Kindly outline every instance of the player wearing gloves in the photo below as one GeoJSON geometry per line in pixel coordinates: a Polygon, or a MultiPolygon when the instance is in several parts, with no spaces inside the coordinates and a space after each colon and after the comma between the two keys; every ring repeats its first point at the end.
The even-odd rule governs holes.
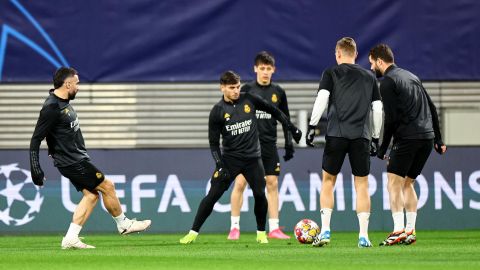
{"type": "Polygon", "coordinates": [[[79,79],[76,69],[63,67],[57,70],[53,79],[54,87],[42,107],[30,144],[30,159],[32,180],[36,185],[43,186],[45,177],[39,161],[39,148],[42,140],[46,138],[49,156],[53,158],[54,164],[63,176],[69,179],[78,191],[83,193],[83,197],[74,212],[72,222],[61,244],[62,249],[76,248],[77,249],[93,248],[95,247],[82,242],[79,237],[80,231],[92,212],[101,194],[105,206],[116,222],[119,234],[128,234],[145,230],[151,225],[151,220],[138,221],[129,219],[123,214],[115,189],[113,182],[105,178],[103,173],[92,164],[86,150],[77,115],[70,103],[75,97],[79,89],[79,79]]]}
{"type": "Polygon", "coordinates": [[[320,82],[319,89],[314,105],[306,137],[306,144],[312,147],[315,129],[328,103],[326,141],[322,165],[323,172],[320,199],[321,213],[321,234],[313,241],[313,246],[323,246],[329,244],[331,235],[330,222],[334,204],[334,189],[337,175],[340,171],[347,153],[355,180],[356,202],[356,207],[359,224],[359,234],[358,247],[372,247],[368,235],[368,225],[370,213],[370,197],[368,191],[368,176],[370,169],[370,155],[375,155],[382,123],[382,104],[376,80],[371,72],[354,63],[357,56],[357,51],[355,42],[352,38],[344,37],[337,42],[335,50],[337,65],[324,71],[320,82]],[[373,130],[369,115],[373,111],[373,130]]]}
{"type": "Polygon", "coordinates": [[[194,242],[202,225],[211,213],[215,204],[229,187],[237,175],[243,174],[253,192],[255,202],[254,211],[257,223],[257,243],[268,243],[265,227],[268,203],[265,194],[265,172],[262,164],[257,126],[257,119],[255,115],[257,109],[270,113],[290,131],[294,140],[298,143],[302,134],[290,121],[288,117],[277,108],[264,101],[261,97],[248,93],[240,93],[240,77],[232,71],[227,71],[220,77],[220,88],[223,94],[222,99],[212,108],[209,118],[209,140],[211,152],[216,165],[216,169],[211,178],[211,187],[206,197],[203,198],[199,206],[190,232],[181,239],[179,243],[186,244],[194,242]],[[220,137],[222,137],[223,152],[220,151],[220,137]]]}
{"type": "Polygon", "coordinates": [[[400,68],[395,65],[393,53],[387,44],[379,44],[370,50],[369,57],[371,68],[379,78],[384,76],[380,86],[380,90],[384,104],[385,117],[384,132],[381,146],[378,151],[377,156],[381,159],[389,160],[387,165],[388,183],[388,189],[392,214],[394,225],[394,229],[380,245],[387,246],[398,244],[413,244],[416,240],[415,224],[416,220],[418,199],[414,187],[415,179],[421,172],[433,148],[440,154],[446,153],[446,147],[442,141],[436,108],[418,77],[406,70],[400,68]],[[386,151],[393,136],[393,145],[388,158],[386,151]],[[406,226],[404,222],[404,208],[406,219],[406,226]]]}
{"type": "MultiPolygon", "coordinates": [[[[261,149],[261,155],[266,177],[267,198],[268,202],[269,230],[268,238],[289,239],[289,236],[282,232],[279,226],[278,183],[278,177],[280,173],[280,162],[277,147],[277,120],[270,114],[261,110],[257,109],[256,112],[261,149]]],[[[289,111],[286,93],[279,85],[272,82],[272,76],[275,71],[275,60],[270,53],[263,51],[255,56],[254,66],[254,70],[256,74],[256,80],[243,85],[240,92],[248,92],[261,97],[267,102],[279,109],[289,118],[289,111]]],[[[228,240],[238,240],[240,236],[240,213],[243,200],[243,193],[246,187],[246,181],[243,175],[240,175],[236,178],[233,190],[231,194],[231,225],[230,232],[228,236],[228,240]]],[[[285,154],[283,158],[285,162],[294,157],[294,148],[290,132],[283,125],[283,131],[285,139],[285,154]]]]}

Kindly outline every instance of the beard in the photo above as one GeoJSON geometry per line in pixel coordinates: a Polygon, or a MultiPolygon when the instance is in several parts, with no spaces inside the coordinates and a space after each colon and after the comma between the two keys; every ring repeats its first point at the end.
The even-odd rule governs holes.
{"type": "Polygon", "coordinates": [[[72,92],[74,93],[68,93],[68,99],[70,100],[74,100],[77,92],[72,92]]]}
{"type": "Polygon", "coordinates": [[[373,68],[375,69],[371,71],[375,74],[376,78],[380,78],[384,76],[383,75],[379,69],[377,68],[373,68]]]}

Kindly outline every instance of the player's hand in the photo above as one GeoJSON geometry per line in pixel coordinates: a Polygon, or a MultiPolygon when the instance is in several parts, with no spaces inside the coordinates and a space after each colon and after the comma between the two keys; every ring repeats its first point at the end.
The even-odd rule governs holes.
{"type": "Polygon", "coordinates": [[[435,141],[434,146],[435,151],[439,154],[442,155],[447,151],[447,147],[446,146],[443,142],[439,140],[440,141],[435,141]]]}
{"type": "Polygon", "coordinates": [[[292,125],[292,128],[290,129],[292,136],[294,140],[297,144],[300,142],[302,136],[302,132],[296,127],[292,125]]]}
{"type": "Polygon", "coordinates": [[[38,186],[43,186],[45,179],[44,173],[40,168],[38,173],[33,172],[35,171],[33,170],[31,170],[31,175],[33,183],[38,186]]]}
{"type": "Polygon", "coordinates": [[[377,156],[377,153],[379,149],[378,150],[379,146],[379,139],[377,138],[372,138],[370,145],[370,156],[377,156]]]}
{"type": "Polygon", "coordinates": [[[313,140],[314,140],[315,132],[315,126],[311,125],[308,125],[308,127],[306,135],[306,144],[311,147],[314,147],[313,140]]]}
{"type": "Polygon", "coordinates": [[[295,152],[294,148],[292,144],[286,144],[285,147],[285,155],[283,157],[284,161],[287,161],[293,158],[294,156],[294,152],[295,152]]]}
{"type": "Polygon", "coordinates": [[[390,159],[389,158],[386,154],[386,150],[388,149],[384,148],[380,147],[381,148],[378,148],[376,155],[379,159],[384,160],[390,159]]]}

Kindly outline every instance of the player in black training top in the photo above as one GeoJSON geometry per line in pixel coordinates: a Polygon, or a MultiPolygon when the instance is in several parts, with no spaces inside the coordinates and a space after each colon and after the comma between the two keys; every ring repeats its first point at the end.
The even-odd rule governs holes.
{"type": "Polygon", "coordinates": [[[30,144],[30,154],[31,174],[34,185],[43,186],[45,178],[44,173],[40,166],[39,157],[39,148],[42,141],[46,137],[49,155],[53,158],[54,164],[63,176],[69,179],[78,191],[82,192],[83,196],[74,212],[71,224],[61,244],[62,249],[75,249],[96,248],[82,242],[79,237],[80,231],[92,212],[101,192],[104,205],[117,223],[117,228],[120,234],[128,234],[145,230],[150,226],[151,220],[139,221],[128,219],[122,211],[113,182],[105,178],[103,173],[92,164],[86,150],[77,114],[69,102],[75,98],[79,88],[79,77],[76,70],[72,68],[61,67],[55,72],[53,80],[55,90],[51,89],[48,97],[42,107],[30,144]]]}
{"type": "MultiPolygon", "coordinates": [[[[269,238],[286,239],[291,238],[280,230],[279,226],[279,218],[278,177],[280,173],[280,162],[277,147],[277,120],[270,113],[257,109],[256,115],[260,140],[262,161],[265,170],[266,178],[269,224],[269,238]]],[[[272,76],[275,71],[275,59],[270,53],[263,51],[256,55],[254,63],[254,69],[257,79],[242,86],[241,92],[248,92],[260,96],[267,102],[281,110],[288,117],[290,118],[286,93],[279,85],[272,82],[272,76]]],[[[232,240],[238,240],[240,236],[240,213],[243,200],[243,193],[246,187],[246,181],[243,175],[239,175],[235,180],[234,188],[231,194],[231,225],[230,232],[227,239],[232,240]]],[[[287,161],[293,158],[294,150],[292,139],[289,131],[284,126],[283,130],[285,139],[285,151],[284,160],[287,161]]]]}
{"type": "Polygon", "coordinates": [[[297,143],[301,137],[301,132],[290,121],[287,116],[275,107],[267,103],[260,97],[247,93],[240,93],[240,77],[232,71],[227,71],[220,77],[220,87],[224,97],[212,108],[209,118],[209,140],[211,152],[216,165],[215,171],[211,178],[211,187],[207,195],[201,202],[198,208],[193,225],[189,233],[179,241],[183,244],[188,244],[194,242],[202,225],[211,213],[215,204],[229,187],[237,175],[242,174],[244,175],[253,192],[255,201],[254,211],[257,223],[257,243],[268,243],[265,226],[268,203],[265,196],[265,172],[262,164],[256,116],[255,115],[257,108],[270,113],[288,129],[297,143]],[[220,137],[222,137],[223,152],[220,151],[220,137]]]}
{"type": "Polygon", "coordinates": [[[315,102],[306,138],[308,145],[313,146],[314,130],[328,102],[326,142],[322,164],[323,174],[320,198],[322,226],[320,236],[314,241],[313,246],[324,246],[330,242],[330,221],[334,203],[334,188],[337,175],[340,171],[347,152],[354,177],[357,216],[359,221],[359,234],[358,247],[372,247],[368,234],[368,224],[370,213],[370,197],[368,191],[368,176],[370,169],[370,155],[375,155],[382,122],[382,105],[376,80],[371,72],[355,64],[357,54],[356,43],[352,38],[344,37],[337,42],[335,50],[337,65],[324,71],[320,82],[318,94],[315,102]],[[370,117],[373,112],[373,131],[370,117]]]}
{"type": "Polygon", "coordinates": [[[380,90],[384,104],[385,119],[383,140],[378,152],[378,158],[387,160],[388,189],[392,214],[394,229],[380,245],[411,244],[416,241],[415,225],[417,213],[417,205],[418,201],[414,185],[416,177],[420,174],[433,148],[440,154],[446,153],[446,147],[442,140],[436,108],[418,77],[410,72],[395,66],[393,53],[389,46],[384,44],[380,44],[371,49],[369,56],[371,68],[379,77],[383,77],[380,86],[380,90]],[[393,145],[388,158],[385,154],[393,136],[393,145]],[[406,227],[404,223],[404,208],[406,219],[406,227]]]}

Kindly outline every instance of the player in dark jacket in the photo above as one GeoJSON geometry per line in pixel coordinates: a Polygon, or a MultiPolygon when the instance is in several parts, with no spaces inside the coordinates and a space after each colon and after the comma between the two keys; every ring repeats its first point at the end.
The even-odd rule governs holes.
{"type": "MultiPolygon", "coordinates": [[[[279,156],[277,149],[277,120],[270,113],[257,109],[256,115],[260,140],[262,161],[265,170],[268,206],[268,218],[269,229],[268,238],[288,239],[291,237],[282,232],[279,226],[279,209],[278,178],[281,169],[279,156]]],[[[272,82],[272,76],[275,71],[275,60],[270,53],[263,51],[255,56],[254,69],[257,79],[242,86],[241,92],[248,92],[260,96],[267,102],[281,110],[288,117],[290,116],[288,106],[287,97],[285,92],[279,85],[272,82]]],[[[238,240],[240,236],[240,212],[243,201],[243,193],[246,187],[246,181],[242,174],[236,178],[233,190],[231,194],[231,225],[230,232],[228,236],[228,240],[238,240]]],[[[283,131],[285,139],[285,151],[284,160],[287,161],[294,157],[294,149],[292,139],[289,131],[284,128],[283,131]]]]}
{"type": "Polygon", "coordinates": [[[393,53],[389,46],[384,44],[380,44],[371,49],[369,56],[371,68],[379,77],[384,77],[381,82],[380,89],[384,105],[385,117],[383,140],[378,152],[378,157],[387,160],[388,188],[390,203],[394,225],[394,229],[380,245],[413,244],[416,240],[415,224],[416,220],[418,199],[414,188],[415,179],[421,172],[433,148],[440,154],[446,153],[446,147],[442,140],[436,108],[419,79],[416,75],[395,65],[393,53]],[[393,136],[393,145],[388,158],[386,151],[393,136]],[[404,222],[404,208],[406,219],[406,226],[404,222]]]}
{"type": "Polygon", "coordinates": [[[30,160],[32,181],[39,186],[43,186],[45,178],[39,159],[39,148],[42,141],[46,137],[49,155],[53,158],[54,164],[63,176],[69,179],[78,191],[83,193],[83,197],[74,212],[71,224],[61,244],[62,249],[75,249],[96,248],[82,242],[79,237],[79,233],[93,210],[101,194],[105,206],[116,222],[119,234],[128,234],[145,230],[151,225],[151,220],[139,221],[127,218],[122,211],[113,182],[105,178],[103,173],[92,164],[88,156],[77,115],[70,103],[75,97],[79,89],[79,79],[76,69],[63,67],[56,71],[53,79],[54,87],[42,107],[30,144],[30,160]]]}
{"type": "Polygon", "coordinates": [[[207,195],[201,202],[198,208],[193,225],[189,233],[179,240],[181,244],[188,244],[194,242],[202,225],[211,213],[215,204],[229,187],[237,175],[242,174],[244,175],[253,192],[255,201],[254,211],[257,223],[257,243],[268,243],[267,236],[265,230],[266,216],[268,204],[265,195],[265,172],[262,164],[256,117],[255,113],[257,109],[270,113],[288,129],[297,143],[301,137],[301,132],[290,121],[287,116],[275,107],[267,103],[260,97],[247,93],[240,93],[240,77],[232,71],[227,71],[220,77],[220,87],[224,97],[212,108],[209,118],[209,142],[213,158],[216,164],[216,168],[211,178],[211,187],[207,195]],[[223,152],[220,151],[220,137],[222,137],[223,152]]]}
{"type": "Polygon", "coordinates": [[[370,213],[370,197],[368,191],[368,176],[370,169],[370,155],[375,154],[382,121],[382,105],[376,80],[371,72],[355,64],[357,53],[356,43],[352,38],[344,37],[338,41],[335,50],[337,65],[324,71],[320,82],[319,89],[315,102],[306,138],[308,145],[313,146],[314,130],[328,102],[328,119],[325,146],[322,165],[323,173],[320,199],[322,224],[320,236],[314,241],[313,246],[324,246],[330,242],[330,220],[334,203],[334,195],[333,191],[338,173],[339,173],[346,155],[348,155],[354,178],[356,196],[356,208],[359,225],[359,234],[358,247],[372,247],[368,235],[368,224],[370,213]],[[372,113],[373,123],[369,118],[372,113]]]}

